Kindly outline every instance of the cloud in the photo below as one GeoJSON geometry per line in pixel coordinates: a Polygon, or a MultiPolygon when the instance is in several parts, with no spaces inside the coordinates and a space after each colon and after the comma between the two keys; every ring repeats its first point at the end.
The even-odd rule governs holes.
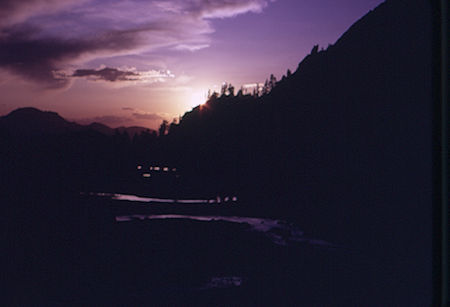
{"type": "Polygon", "coordinates": [[[127,111],[134,111],[134,108],[128,107],[122,107],[122,110],[127,111]]]}
{"type": "Polygon", "coordinates": [[[30,17],[34,15],[55,13],[65,8],[69,8],[76,4],[80,5],[84,2],[88,2],[85,0],[19,0],[0,0],[0,26],[11,25],[25,20],[30,17]]]}
{"type": "Polygon", "coordinates": [[[192,52],[195,51],[210,47],[209,46],[209,44],[197,44],[199,45],[191,44],[193,45],[185,44],[181,44],[174,47],[175,50],[187,50],[192,52]]]}
{"type": "Polygon", "coordinates": [[[210,21],[214,18],[226,18],[250,12],[259,12],[267,6],[270,0],[187,0],[150,1],[134,0],[123,1],[101,0],[0,0],[0,67],[24,78],[42,85],[47,88],[61,88],[69,85],[74,77],[85,77],[91,80],[160,82],[169,77],[167,73],[156,69],[152,70],[135,71],[112,68],[97,69],[83,68],[88,62],[97,59],[106,59],[125,55],[130,57],[168,50],[188,50],[192,52],[209,46],[211,42],[210,36],[214,29],[210,21]],[[73,71],[72,78],[68,77],[67,71],[73,71]]]}
{"type": "MultiPolygon", "coordinates": [[[[116,128],[122,126],[137,126],[135,125],[153,126],[156,128],[161,120],[165,119],[170,118],[170,114],[162,113],[152,113],[138,110],[134,109],[136,111],[130,115],[120,116],[122,115],[103,115],[84,118],[74,119],[71,120],[83,125],[88,125],[94,123],[101,123],[108,126],[112,128],[116,128]]],[[[127,109],[127,111],[131,111],[132,108],[125,107],[121,109],[127,109]]]]}
{"type": "Polygon", "coordinates": [[[207,0],[196,0],[192,1],[189,1],[192,11],[198,14],[203,18],[219,18],[234,17],[234,16],[250,12],[259,13],[267,6],[269,1],[263,0],[251,0],[249,1],[233,0],[213,1],[207,0]]]}
{"type": "Polygon", "coordinates": [[[61,87],[67,84],[68,80],[65,75],[61,73],[61,68],[65,62],[77,59],[83,55],[90,52],[105,52],[112,53],[121,51],[126,49],[127,44],[132,46],[135,42],[135,38],[125,33],[115,32],[106,33],[98,35],[95,39],[73,39],[67,40],[63,38],[41,38],[37,37],[36,31],[28,28],[10,28],[2,31],[0,37],[0,67],[11,71],[18,74],[26,79],[45,84],[49,87],[61,87]]]}
{"type": "Polygon", "coordinates": [[[113,82],[114,81],[133,81],[138,79],[140,74],[132,71],[122,71],[118,69],[112,68],[104,68],[99,70],[91,69],[78,69],[73,73],[72,77],[92,77],[96,80],[100,79],[113,82]]]}
{"type": "Polygon", "coordinates": [[[163,117],[155,113],[151,113],[143,112],[143,113],[136,112],[132,114],[134,118],[138,119],[151,120],[159,120],[164,119],[163,117]]]}
{"type": "Polygon", "coordinates": [[[63,72],[60,74],[61,78],[80,77],[84,77],[88,79],[93,81],[102,80],[112,82],[127,81],[142,82],[147,83],[164,82],[168,78],[172,78],[175,76],[169,71],[160,71],[156,70],[142,71],[136,71],[135,68],[123,70],[114,68],[105,67],[97,70],[95,69],[77,69],[72,75],[68,76],[63,72]]]}

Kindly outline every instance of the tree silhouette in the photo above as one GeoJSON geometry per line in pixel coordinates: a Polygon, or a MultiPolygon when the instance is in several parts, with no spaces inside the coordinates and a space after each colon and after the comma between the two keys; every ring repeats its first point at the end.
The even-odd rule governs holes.
{"type": "Polygon", "coordinates": [[[219,95],[215,90],[211,95],[208,100],[211,101],[212,101],[216,100],[219,96],[219,95]]]}
{"type": "Polygon", "coordinates": [[[270,91],[274,89],[272,88],[275,88],[276,84],[277,81],[275,76],[272,74],[271,73],[269,83],[270,91]]]}
{"type": "Polygon", "coordinates": [[[221,98],[222,97],[226,95],[228,87],[228,85],[225,81],[222,85],[220,93],[221,98]]]}
{"type": "Polygon", "coordinates": [[[230,83],[229,85],[228,83],[228,87],[227,89],[228,95],[233,96],[235,95],[235,90],[234,86],[230,83]]]}
{"type": "Polygon", "coordinates": [[[163,120],[163,122],[162,122],[158,131],[159,131],[159,136],[164,136],[168,130],[168,122],[167,120],[163,120]]]}
{"type": "Polygon", "coordinates": [[[242,85],[237,94],[237,97],[241,97],[244,96],[244,92],[245,90],[243,86],[242,85]]]}
{"type": "Polygon", "coordinates": [[[266,79],[262,90],[262,95],[267,95],[270,91],[271,87],[270,89],[270,83],[268,79],[266,79]]]}
{"type": "Polygon", "coordinates": [[[251,96],[255,97],[255,98],[259,96],[259,83],[256,83],[256,85],[254,89],[253,90],[253,95],[251,96]]]}

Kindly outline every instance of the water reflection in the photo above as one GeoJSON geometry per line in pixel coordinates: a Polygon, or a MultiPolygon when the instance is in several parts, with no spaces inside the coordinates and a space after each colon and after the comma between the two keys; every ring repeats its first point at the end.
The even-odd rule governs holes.
{"type": "Polygon", "coordinates": [[[133,195],[117,194],[97,193],[97,195],[102,196],[108,196],[116,200],[130,201],[145,202],[169,203],[173,203],[176,201],[172,199],[152,198],[141,197],[133,195]]]}
{"type": "Polygon", "coordinates": [[[328,242],[322,240],[312,239],[305,237],[303,232],[295,225],[282,220],[249,217],[229,216],[205,216],[183,215],[172,214],[158,215],[148,215],[136,214],[130,215],[116,216],[116,222],[127,222],[135,220],[175,219],[183,219],[212,222],[217,221],[224,221],[234,223],[241,223],[248,224],[250,230],[263,233],[274,243],[278,245],[286,245],[298,242],[330,248],[336,248],[336,246],[328,242]]]}
{"type": "MultiPolygon", "coordinates": [[[[110,197],[111,199],[123,201],[147,202],[168,203],[193,204],[212,204],[226,202],[237,202],[238,198],[235,196],[232,197],[226,196],[222,202],[222,197],[218,196],[214,199],[171,199],[161,198],[143,197],[135,195],[122,194],[108,193],[89,193],[89,195],[99,196],[104,197],[110,197]]],[[[145,173],[141,175],[144,177],[149,177],[152,175],[145,173]]]]}
{"type": "MultiPolygon", "coordinates": [[[[164,166],[150,165],[152,166],[148,166],[148,169],[151,171],[155,171],[172,172],[176,172],[177,170],[178,169],[174,167],[164,166]]],[[[142,165],[137,165],[137,170],[141,170],[147,168],[142,165]]]]}

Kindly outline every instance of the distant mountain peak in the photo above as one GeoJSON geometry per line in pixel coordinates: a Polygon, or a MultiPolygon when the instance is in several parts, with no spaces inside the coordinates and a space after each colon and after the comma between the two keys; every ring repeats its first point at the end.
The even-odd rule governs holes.
{"type": "Polygon", "coordinates": [[[101,123],[95,122],[88,125],[82,125],[68,121],[58,114],[58,113],[50,111],[43,111],[33,107],[23,107],[15,110],[4,116],[0,117],[0,126],[14,134],[25,135],[61,134],[67,132],[72,132],[90,130],[106,135],[111,136],[117,131],[121,133],[125,132],[132,137],[145,131],[154,131],[148,128],[135,126],[131,127],[120,127],[115,129],[101,123]]]}
{"type": "Polygon", "coordinates": [[[51,116],[55,117],[55,116],[60,118],[63,119],[58,113],[49,111],[43,111],[33,107],[24,107],[16,109],[15,109],[5,116],[6,117],[28,116],[51,116]]]}

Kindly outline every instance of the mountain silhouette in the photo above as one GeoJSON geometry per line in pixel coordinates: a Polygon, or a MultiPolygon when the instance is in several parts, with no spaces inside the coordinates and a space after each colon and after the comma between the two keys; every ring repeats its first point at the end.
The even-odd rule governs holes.
{"type": "Polygon", "coordinates": [[[72,131],[79,130],[83,127],[75,123],[69,122],[54,112],[45,111],[41,111],[35,108],[29,107],[25,108],[20,108],[13,111],[5,116],[0,117],[0,126],[9,131],[10,133],[23,135],[32,134],[30,135],[43,134],[57,134],[72,131]]]}
{"type": "Polygon", "coordinates": [[[301,62],[295,72],[282,78],[268,94],[259,97],[224,95],[212,98],[205,104],[185,114],[179,124],[172,127],[165,141],[174,147],[174,159],[192,167],[192,173],[208,175],[210,179],[200,183],[204,187],[211,185],[231,187],[257,208],[270,207],[274,212],[288,210],[290,218],[297,218],[306,228],[326,230],[321,236],[348,246],[357,246],[383,258],[384,265],[393,267],[392,291],[398,299],[397,304],[428,305],[431,284],[432,170],[432,6],[427,0],[387,0],[352,25],[334,44],[322,51],[316,46],[301,62]],[[414,277],[404,278],[412,268],[416,271],[414,277]],[[428,294],[409,297],[411,292],[428,294]],[[177,152],[185,152],[181,158],[177,152]]]}
{"type": "Polygon", "coordinates": [[[105,135],[106,135],[110,136],[114,134],[114,129],[109,127],[106,125],[96,122],[95,122],[86,126],[87,128],[92,130],[97,131],[105,135]]]}
{"type": "Polygon", "coordinates": [[[55,112],[47,111],[42,111],[36,108],[30,107],[23,108],[19,108],[0,118],[0,127],[6,130],[13,135],[27,136],[40,135],[53,135],[73,132],[88,131],[95,131],[105,135],[110,136],[117,132],[122,134],[126,132],[131,137],[132,137],[145,131],[154,131],[148,128],[136,126],[130,127],[126,127],[112,128],[100,123],[95,122],[88,125],[82,125],[68,121],[55,112]]]}
{"type": "Polygon", "coordinates": [[[387,0],[353,24],[335,43],[324,50],[315,45],[295,70],[262,94],[249,95],[241,93],[235,96],[234,91],[210,97],[207,102],[186,113],[178,123],[163,124],[159,136],[136,127],[112,129],[99,123],[83,126],[68,122],[54,112],[43,112],[33,108],[18,109],[0,119],[0,134],[7,130],[12,134],[62,134],[50,140],[45,137],[33,139],[28,147],[15,139],[0,138],[1,173],[9,175],[5,191],[17,191],[8,201],[17,203],[16,194],[24,198],[20,205],[35,204],[37,213],[41,212],[42,203],[34,199],[36,195],[52,195],[53,190],[61,191],[53,204],[57,209],[67,190],[78,195],[80,191],[120,191],[126,183],[131,190],[142,183],[143,177],[136,173],[136,166],[169,165],[177,168],[177,176],[152,186],[153,181],[144,181],[142,191],[155,193],[168,192],[206,197],[237,195],[240,203],[235,207],[249,216],[265,215],[294,221],[313,236],[335,243],[349,253],[361,254],[388,278],[381,283],[367,275],[367,292],[377,289],[378,296],[367,296],[368,305],[429,306],[431,301],[432,267],[431,241],[432,232],[432,8],[427,0],[387,0]],[[99,131],[103,134],[79,134],[84,129],[99,131]],[[129,136],[140,131],[140,136],[130,140],[129,136]],[[32,193],[23,193],[27,187],[32,193]]]}
{"type": "Polygon", "coordinates": [[[148,128],[137,126],[135,126],[125,127],[122,126],[114,129],[120,133],[124,133],[125,132],[131,137],[141,134],[143,132],[151,132],[155,130],[153,130],[148,128]]]}
{"type": "Polygon", "coordinates": [[[429,190],[431,180],[429,170],[431,155],[431,21],[430,4],[424,0],[409,1],[391,0],[383,3],[360,19],[346,31],[336,43],[321,51],[316,47],[303,59],[294,73],[282,79],[269,94],[259,97],[223,95],[218,98],[213,97],[203,105],[185,114],[179,124],[172,126],[166,141],[174,146],[174,157],[179,163],[198,166],[193,172],[220,174],[220,181],[227,180],[231,184],[241,181],[247,182],[245,189],[252,185],[252,194],[271,191],[274,202],[282,195],[290,195],[301,185],[304,190],[292,203],[321,204],[312,209],[345,199],[356,206],[377,199],[385,203],[407,200],[419,207],[419,195],[404,192],[410,186],[418,186],[422,192],[429,190]],[[176,152],[186,152],[181,158],[176,152]],[[330,193],[322,193],[325,186],[330,193]],[[260,174],[253,178],[250,173],[260,174]],[[198,158],[204,163],[196,163],[198,158]],[[400,190],[392,190],[393,185],[400,190]],[[342,193],[342,198],[336,199],[342,193]]]}

